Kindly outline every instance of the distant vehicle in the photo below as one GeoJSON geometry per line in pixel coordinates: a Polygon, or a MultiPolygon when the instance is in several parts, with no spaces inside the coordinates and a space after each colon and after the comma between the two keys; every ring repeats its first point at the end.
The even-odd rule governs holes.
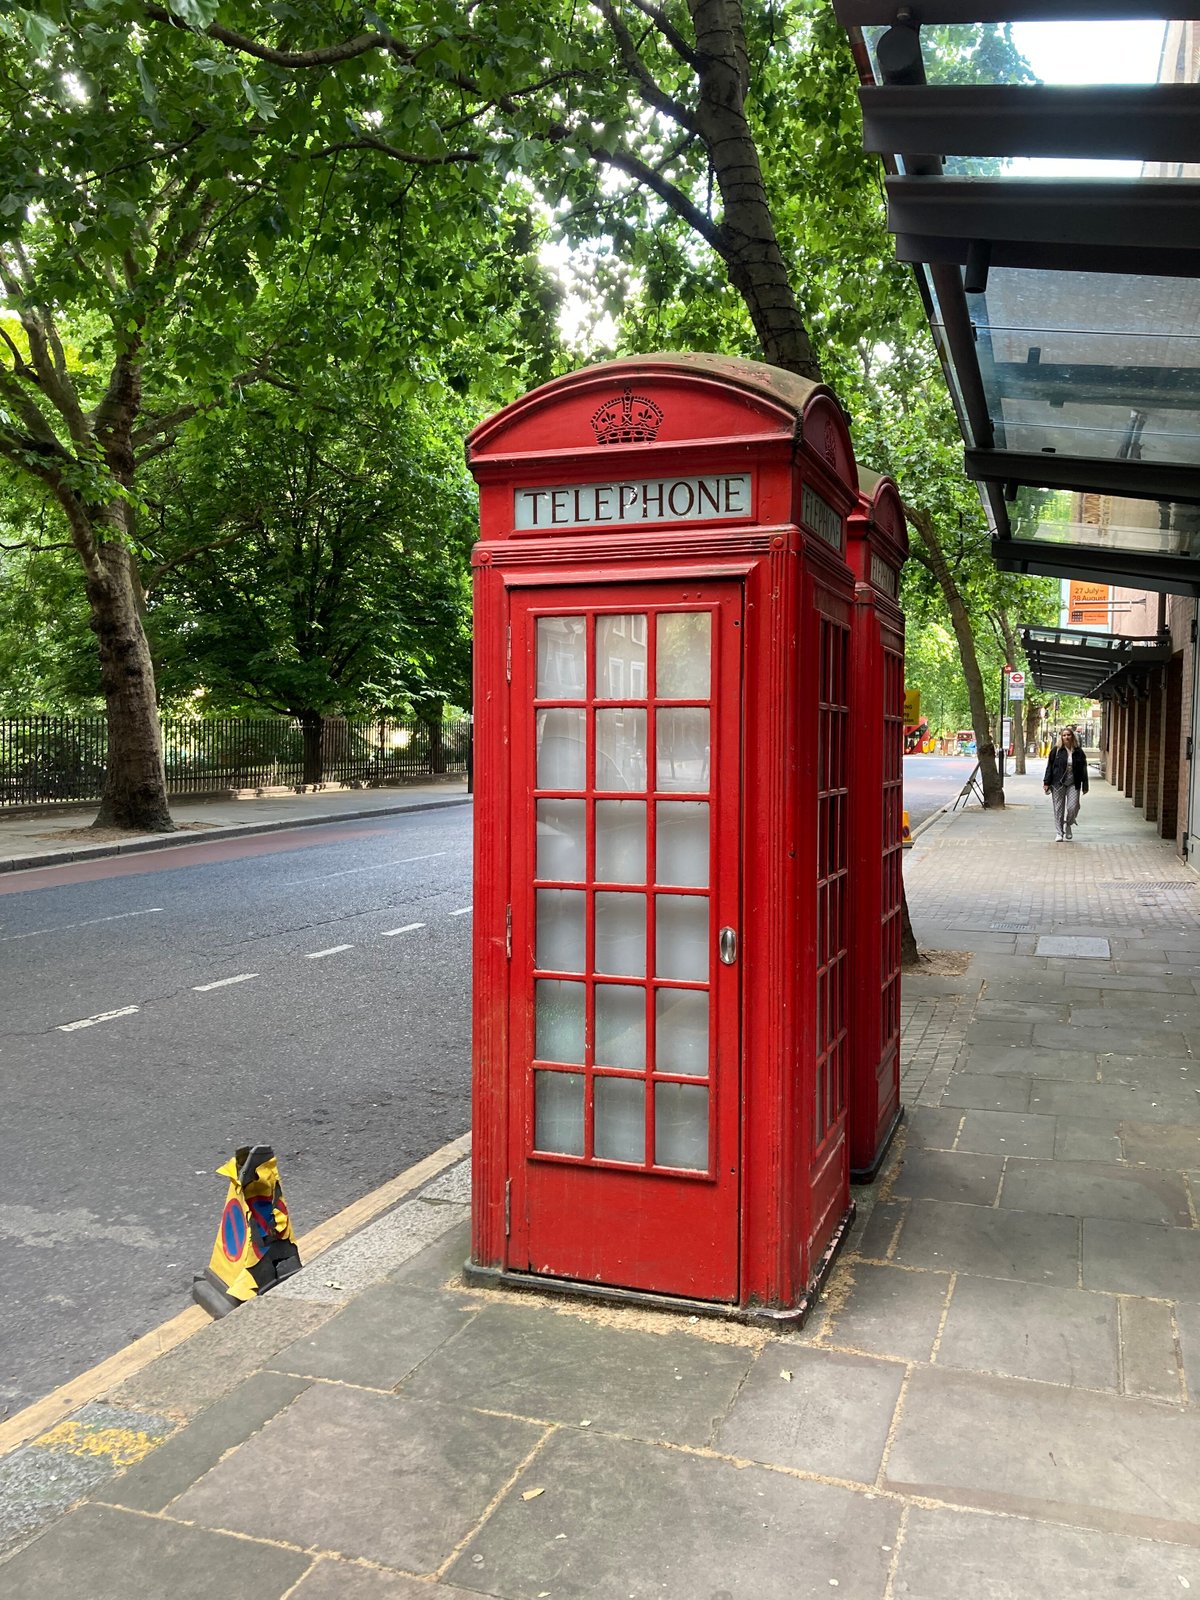
{"type": "Polygon", "coordinates": [[[977,747],[975,735],[973,730],[959,730],[955,736],[955,749],[957,754],[973,757],[977,754],[977,747]]]}

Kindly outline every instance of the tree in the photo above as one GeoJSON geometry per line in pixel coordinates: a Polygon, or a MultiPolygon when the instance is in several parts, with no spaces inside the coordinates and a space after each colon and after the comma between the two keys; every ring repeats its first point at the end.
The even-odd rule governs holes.
{"type": "MultiPolygon", "coordinates": [[[[218,6],[217,0],[171,0],[167,7],[127,0],[43,0],[0,16],[7,68],[0,80],[0,289],[17,323],[0,322],[0,458],[43,489],[57,507],[82,574],[109,725],[109,764],[98,824],[169,830],[153,671],[143,623],[139,476],[181,433],[268,378],[299,380],[331,357],[327,342],[304,337],[310,275],[320,266],[336,267],[359,289],[359,316],[340,322],[341,354],[370,361],[382,389],[397,399],[417,385],[420,354],[470,342],[477,370],[519,383],[515,333],[532,326],[526,192],[512,192],[503,172],[448,138],[462,104],[445,31],[418,6],[369,74],[360,63],[335,72],[345,53],[317,59],[307,82],[272,61],[272,51],[232,54],[204,36],[216,15],[261,15],[255,4],[218,6]],[[406,141],[381,141],[374,99],[381,92],[406,141]],[[381,151],[397,180],[382,188],[372,174],[381,151]],[[407,319],[394,313],[398,296],[414,313],[407,319]],[[265,300],[273,316],[252,315],[265,300]]],[[[280,35],[329,22],[328,5],[300,0],[273,24],[280,35]]]]}

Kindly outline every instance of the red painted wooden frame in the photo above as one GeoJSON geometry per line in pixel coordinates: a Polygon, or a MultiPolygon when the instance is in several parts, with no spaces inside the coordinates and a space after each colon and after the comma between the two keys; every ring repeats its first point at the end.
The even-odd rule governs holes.
{"type": "MultiPolygon", "coordinates": [[[[561,1266],[543,1252],[532,1275],[513,1254],[523,1137],[513,1125],[513,1036],[526,1035],[533,998],[511,955],[515,872],[529,849],[516,850],[510,820],[533,802],[527,751],[515,744],[511,646],[514,597],[529,591],[573,591],[581,608],[617,604],[630,586],[736,583],[743,601],[741,752],[722,776],[740,786],[741,837],[719,840],[718,849],[737,850],[741,885],[739,944],[741,1074],[736,1261],[709,1262],[695,1279],[736,1283],[721,1309],[750,1316],[802,1318],[852,1214],[846,1133],[850,823],[852,575],[845,558],[845,521],[858,505],[857,473],[843,413],[830,391],[762,364],[715,356],[663,355],[593,366],[537,389],[480,426],[467,442],[468,461],[481,490],[481,536],[475,555],[475,751],[474,1094],[472,1275],[479,1280],[543,1284],[560,1277],[563,1289],[656,1296],[658,1269],[641,1271],[633,1249],[615,1284],[574,1276],[580,1251],[564,1249],[561,1266]],[[656,514],[661,484],[691,480],[673,495],[676,520],[619,522],[619,513],[656,514]],[[748,499],[695,487],[725,476],[751,479],[748,499]],[[702,514],[694,521],[679,516],[689,503],[702,514]]],[[[731,1248],[686,1227],[686,1209],[675,1218],[676,1248],[683,1258],[731,1248]]],[[[591,1207],[565,1228],[598,1225],[591,1207]]]]}
{"type": "Polygon", "coordinates": [[[856,985],[849,1032],[849,1137],[851,1181],[866,1183],[874,1180],[901,1118],[899,1049],[901,896],[902,892],[904,621],[899,602],[899,581],[908,546],[903,507],[894,482],[860,470],[860,501],[849,521],[849,559],[856,578],[851,681],[855,768],[850,807],[853,860],[850,950],[856,985]]]}

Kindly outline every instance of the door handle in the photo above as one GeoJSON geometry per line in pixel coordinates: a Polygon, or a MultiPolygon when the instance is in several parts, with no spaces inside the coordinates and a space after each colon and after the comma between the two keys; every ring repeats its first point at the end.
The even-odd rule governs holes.
{"type": "Polygon", "coordinates": [[[726,965],[732,965],[736,962],[738,941],[736,932],[731,926],[722,927],[719,934],[719,956],[722,963],[726,965]]]}

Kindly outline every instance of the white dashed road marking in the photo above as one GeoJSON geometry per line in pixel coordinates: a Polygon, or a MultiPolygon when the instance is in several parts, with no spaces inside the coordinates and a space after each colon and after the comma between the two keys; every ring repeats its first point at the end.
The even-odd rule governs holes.
{"type": "Polygon", "coordinates": [[[282,886],[287,887],[299,884],[315,882],[365,872],[379,871],[387,867],[418,863],[439,858],[447,854],[444,850],[428,854],[392,860],[361,867],[287,881],[282,886]]]}
{"type": "Polygon", "coordinates": [[[347,950],[354,947],[350,944],[340,944],[340,945],[313,952],[307,953],[305,959],[317,959],[347,950]]]}
{"type": "Polygon", "coordinates": [[[155,907],[99,918],[86,920],[78,923],[31,931],[19,934],[0,937],[0,942],[8,942],[100,924],[150,914],[161,913],[165,908],[155,907]]]}
{"type": "Polygon", "coordinates": [[[205,984],[193,986],[194,992],[205,992],[248,981],[258,976],[258,973],[245,973],[205,984]]]}
{"type": "Polygon", "coordinates": [[[411,931],[416,931],[426,926],[423,922],[415,922],[390,930],[384,931],[380,937],[391,937],[411,931]]]}
{"type": "Polygon", "coordinates": [[[130,1005],[121,1008],[94,1015],[66,1025],[59,1025],[59,1031],[73,1031],[90,1027],[106,1021],[137,1013],[140,1008],[136,1005],[130,1005]]]}
{"type": "Polygon", "coordinates": [[[470,914],[474,908],[469,906],[451,912],[449,915],[454,916],[461,916],[470,914]]]}

